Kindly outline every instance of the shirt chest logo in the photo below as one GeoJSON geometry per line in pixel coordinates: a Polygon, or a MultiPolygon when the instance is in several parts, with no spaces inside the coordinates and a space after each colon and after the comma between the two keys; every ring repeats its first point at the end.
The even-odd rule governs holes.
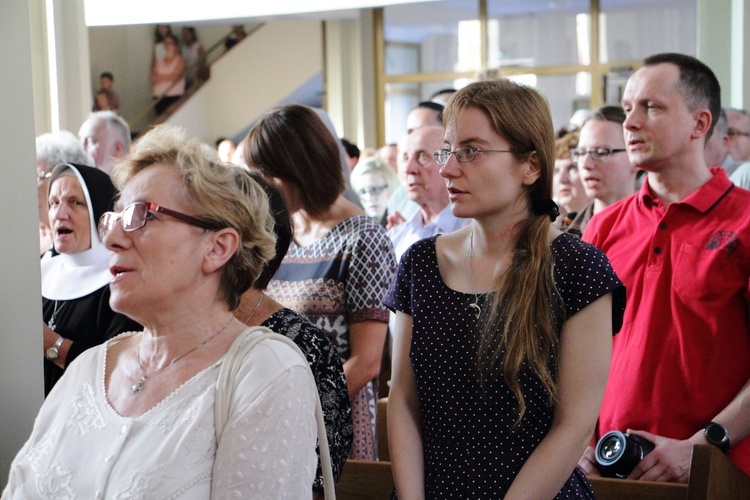
{"type": "Polygon", "coordinates": [[[736,250],[739,244],[739,239],[736,233],[732,231],[727,231],[723,230],[715,233],[711,236],[705,247],[705,250],[726,250],[728,259],[736,250]]]}

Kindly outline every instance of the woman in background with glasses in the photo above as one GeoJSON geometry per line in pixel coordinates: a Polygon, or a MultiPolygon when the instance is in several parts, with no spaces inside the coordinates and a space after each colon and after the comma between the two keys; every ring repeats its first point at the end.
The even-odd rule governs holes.
{"type": "Polygon", "coordinates": [[[109,253],[98,236],[96,227],[99,217],[113,206],[116,190],[107,174],[95,168],[76,164],[60,164],[51,172],[46,195],[49,225],[52,237],[52,248],[43,254],[41,261],[42,284],[44,367],[44,382],[45,396],[49,393],[72,361],[87,349],[100,344],[124,331],[140,329],[140,325],[123,315],[113,311],[109,305],[110,291],[109,253]]]}
{"type": "Polygon", "coordinates": [[[250,132],[245,141],[245,162],[277,184],[283,192],[293,219],[293,240],[277,272],[269,283],[267,294],[282,304],[303,315],[328,334],[336,345],[342,360],[353,412],[354,440],[350,459],[377,460],[377,443],[375,423],[378,391],[377,382],[386,336],[389,313],[382,301],[394,275],[396,264],[392,246],[383,227],[343,197],[344,183],[336,140],[313,110],[305,106],[287,105],[267,113],[250,132]]]}
{"type": "Polygon", "coordinates": [[[586,194],[591,200],[572,220],[565,231],[580,237],[592,216],[607,207],[635,193],[638,169],[631,164],[626,153],[623,126],[625,114],[621,107],[608,105],[595,110],[584,123],[581,129],[577,147],[570,152],[571,157],[576,164],[586,194]]]}
{"type": "Polygon", "coordinates": [[[395,170],[377,158],[369,158],[356,166],[351,173],[350,182],[368,216],[375,218],[384,228],[387,222],[386,215],[387,205],[391,195],[400,185],[395,170]]]}
{"type": "Polygon", "coordinates": [[[305,360],[285,344],[268,340],[261,341],[238,365],[233,394],[226,394],[230,411],[218,441],[214,424],[214,405],[218,375],[225,353],[246,326],[232,315],[243,293],[259,275],[265,262],[275,254],[272,224],[265,192],[241,170],[222,164],[215,153],[197,141],[188,141],[178,128],[158,126],[137,142],[133,154],[113,169],[113,179],[120,192],[118,211],[104,214],[98,230],[110,252],[111,304],[114,310],[125,313],[145,326],[144,331],[125,333],[79,356],[42,406],[31,436],[14,461],[3,499],[72,497],[76,494],[92,498],[227,498],[232,497],[309,498],[316,467],[315,383],[305,360]]]}
{"type": "Polygon", "coordinates": [[[590,486],[576,464],[593,434],[609,368],[612,333],[620,328],[625,291],[601,251],[551,227],[558,211],[551,198],[554,155],[554,133],[548,104],[536,90],[504,80],[471,84],[453,95],[445,111],[445,147],[435,153],[447,186],[454,216],[473,219],[466,228],[417,242],[402,256],[397,279],[385,302],[397,312],[391,387],[388,406],[389,444],[398,498],[593,498],[590,486]]]}

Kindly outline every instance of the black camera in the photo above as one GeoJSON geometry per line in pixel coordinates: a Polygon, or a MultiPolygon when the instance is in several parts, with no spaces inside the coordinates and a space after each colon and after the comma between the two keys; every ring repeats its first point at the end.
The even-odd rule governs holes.
{"type": "Polygon", "coordinates": [[[596,445],[595,454],[598,469],[604,477],[626,478],[644,456],[651,452],[654,448],[654,444],[647,440],[638,436],[611,430],[601,438],[596,445]]]}

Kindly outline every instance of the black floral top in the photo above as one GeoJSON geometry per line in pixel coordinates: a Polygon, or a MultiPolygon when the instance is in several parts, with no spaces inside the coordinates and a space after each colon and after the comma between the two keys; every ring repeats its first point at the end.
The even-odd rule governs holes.
{"type": "MultiPolygon", "coordinates": [[[[332,465],[334,480],[338,481],[351,448],[353,437],[352,411],[348,395],[346,381],[341,360],[335,347],[327,335],[302,316],[285,307],[272,315],[260,325],[291,339],[304,353],[312,370],[321,401],[332,465]]],[[[315,481],[313,487],[317,489],[323,487],[321,466],[319,462],[315,481]]]]}

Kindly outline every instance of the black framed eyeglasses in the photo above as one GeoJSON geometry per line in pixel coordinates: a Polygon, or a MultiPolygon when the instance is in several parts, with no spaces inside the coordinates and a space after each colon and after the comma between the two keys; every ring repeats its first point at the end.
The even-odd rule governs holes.
{"type": "Polygon", "coordinates": [[[582,161],[588,153],[591,157],[594,162],[605,162],[610,158],[612,154],[626,151],[626,149],[600,148],[593,148],[589,149],[574,149],[570,151],[571,158],[577,162],[582,161]]]}
{"type": "Polygon", "coordinates": [[[203,228],[204,229],[213,231],[221,228],[217,224],[207,221],[160,206],[150,202],[143,201],[133,203],[124,208],[121,212],[106,212],[100,218],[98,226],[98,233],[101,240],[114,228],[118,221],[121,223],[123,231],[130,232],[138,230],[144,227],[149,219],[149,212],[158,212],[172,217],[188,224],[203,228]]]}
{"type": "Polygon", "coordinates": [[[456,160],[460,163],[467,163],[473,161],[478,153],[492,153],[496,152],[501,153],[511,153],[514,151],[508,150],[489,150],[472,147],[463,147],[452,151],[447,149],[435,151],[433,155],[437,164],[444,165],[448,162],[451,154],[455,154],[456,160]]]}

